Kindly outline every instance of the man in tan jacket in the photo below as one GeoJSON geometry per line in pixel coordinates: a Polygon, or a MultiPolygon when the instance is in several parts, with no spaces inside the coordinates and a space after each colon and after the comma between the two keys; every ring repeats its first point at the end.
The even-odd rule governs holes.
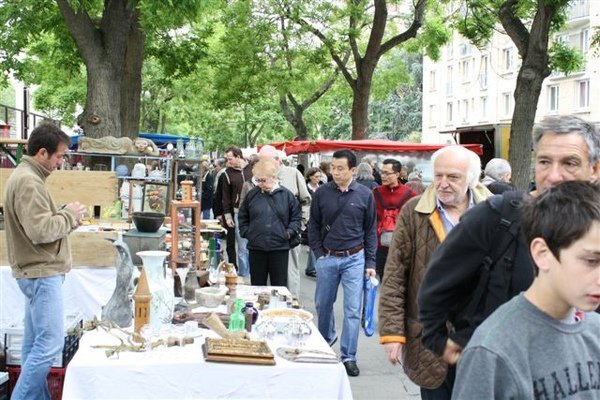
{"type": "Polygon", "coordinates": [[[454,370],[448,371],[447,365],[439,358],[422,346],[420,338],[421,334],[421,325],[417,318],[417,295],[427,263],[433,252],[466,211],[475,204],[484,200],[492,194],[478,181],[482,163],[477,155],[461,146],[443,147],[432,155],[434,181],[421,196],[410,200],[401,211],[396,227],[386,263],[379,307],[379,324],[380,342],[384,345],[386,357],[393,364],[401,362],[408,377],[421,388],[422,399],[433,399],[450,398],[451,392],[444,383],[446,379],[454,379],[454,370]]]}
{"type": "Polygon", "coordinates": [[[11,398],[16,400],[29,399],[50,399],[46,378],[55,357],[61,350],[64,342],[62,285],[65,274],[71,269],[71,256],[67,235],[78,226],[86,208],[78,202],[68,204],[60,209],[56,207],[45,185],[45,180],[51,173],[62,165],[70,143],[69,137],[56,125],[45,123],[34,129],[28,141],[27,153],[7,181],[3,202],[4,206],[8,259],[14,276],[25,298],[24,335],[22,345],[22,363],[21,372],[11,398]]]}

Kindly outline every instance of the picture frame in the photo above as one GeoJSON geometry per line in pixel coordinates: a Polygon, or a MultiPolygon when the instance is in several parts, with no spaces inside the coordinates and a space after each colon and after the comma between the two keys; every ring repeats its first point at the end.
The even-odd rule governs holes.
{"type": "Polygon", "coordinates": [[[144,188],[142,210],[146,212],[157,212],[167,214],[169,198],[169,187],[168,183],[146,182],[144,188]]]}

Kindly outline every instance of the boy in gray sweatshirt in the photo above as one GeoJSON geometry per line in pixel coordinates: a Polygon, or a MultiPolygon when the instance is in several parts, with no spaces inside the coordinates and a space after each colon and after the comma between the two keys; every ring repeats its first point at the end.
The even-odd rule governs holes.
{"type": "Polygon", "coordinates": [[[536,277],[531,287],[496,310],[475,332],[459,361],[452,399],[600,399],[600,315],[594,312],[600,305],[600,187],[586,182],[571,181],[562,183],[523,204],[522,226],[524,234],[530,246],[530,253],[536,267],[536,277]]]}

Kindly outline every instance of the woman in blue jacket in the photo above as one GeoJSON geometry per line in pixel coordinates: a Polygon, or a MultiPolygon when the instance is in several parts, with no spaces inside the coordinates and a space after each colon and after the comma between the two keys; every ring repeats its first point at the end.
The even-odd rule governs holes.
{"type": "Polygon", "coordinates": [[[240,235],[248,240],[251,285],[267,285],[267,278],[272,286],[287,286],[287,279],[288,257],[291,237],[297,235],[300,230],[302,217],[300,204],[294,195],[287,189],[279,185],[276,177],[278,168],[273,162],[266,160],[260,160],[253,168],[253,179],[256,185],[253,189],[249,191],[240,207],[238,216],[240,235]]]}

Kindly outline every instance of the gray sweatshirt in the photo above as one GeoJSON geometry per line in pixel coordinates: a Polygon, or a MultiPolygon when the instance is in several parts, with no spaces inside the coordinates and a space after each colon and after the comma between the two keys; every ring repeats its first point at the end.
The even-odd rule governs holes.
{"type": "Polygon", "coordinates": [[[600,315],[596,313],[586,313],[582,321],[567,323],[555,320],[537,308],[521,294],[499,308],[478,328],[464,351],[459,363],[452,399],[469,400],[498,399],[600,399],[600,315]]]}

